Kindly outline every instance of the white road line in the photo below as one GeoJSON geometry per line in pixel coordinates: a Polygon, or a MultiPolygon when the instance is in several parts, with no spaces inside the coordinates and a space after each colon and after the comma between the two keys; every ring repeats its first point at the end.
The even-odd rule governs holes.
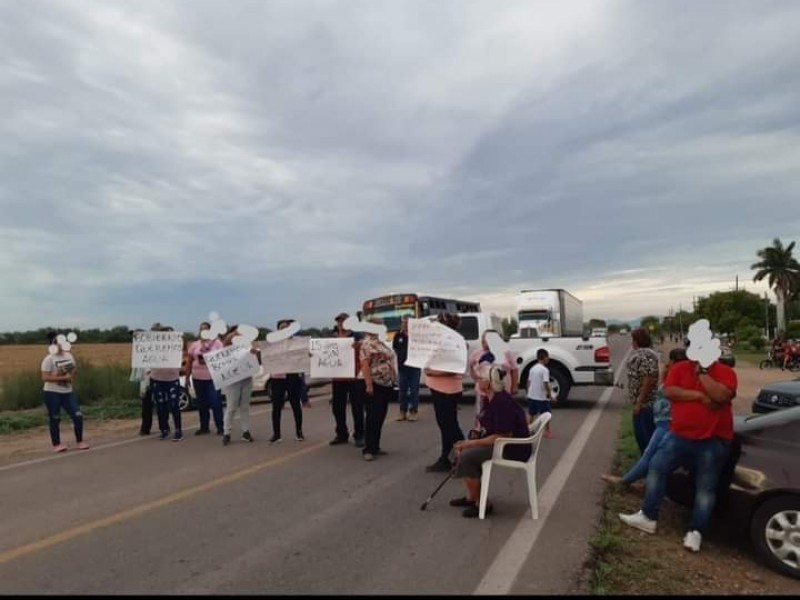
{"type": "MultiPolygon", "coordinates": [[[[0,467],[0,472],[55,460],[62,460],[77,456],[83,456],[88,451],[81,451],[76,450],[68,452],[12,464],[0,467]]],[[[92,447],[88,452],[95,453],[98,451],[125,445],[151,439],[151,436],[137,436],[137,437],[92,447]]],[[[271,409],[251,411],[250,416],[257,416],[269,413],[271,409]]],[[[199,428],[199,424],[192,426],[183,428],[183,431],[192,431],[199,428]]],[[[313,404],[320,402],[321,400],[317,398],[309,398],[309,402],[313,404]]]]}
{"type": "MultiPolygon", "coordinates": [[[[609,387],[603,393],[600,399],[587,416],[568,447],[539,491],[539,518],[535,520],[531,519],[528,512],[521,518],[516,528],[496,557],[474,592],[475,595],[494,595],[509,594],[521,570],[528,558],[564,486],[575,466],[604,409],[607,405],[616,387],[609,387]]],[[[615,375],[614,381],[617,382],[631,350],[628,350],[615,375]]]]}

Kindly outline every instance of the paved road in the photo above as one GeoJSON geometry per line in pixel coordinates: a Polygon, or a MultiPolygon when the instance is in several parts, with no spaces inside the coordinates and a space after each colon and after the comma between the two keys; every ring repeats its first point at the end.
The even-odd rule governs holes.
{"type": "MultiPolygon", "coordinates": [[[[389,454],[367,464],[353,445],[329,447],[333,431],[330,410],[323,398],[304,414],[306,442],[288,440],[269,446],[269,414],[254,418],[254,445],[238,441],[223,449],[218,436],[187,437],[181,444],[149,438],[0,470],[0,593],[145,593],[210,593],[459,594],[482,593],[547,594],[586,592],[586,561],[589,541],[600,513],[601,482],[597,476],[610,467],[622,398],[615,388],[577,388],[568,404],[553,413],[554,440],[544,440],[539,459],[540,519],[530,519],[523,473],[497,470],[490,490],[496,513],[484,521],[464,519],[446,500],[462,493],[461,482],[450,482],[423,513],[419,506],[443,478],[423,469],[436,458],[439,440],[431,405],[423,404],[417,423],[386,421],[382,446],[389,454]]],[[[612,355],[618,363],[627,351],[628,338],[612,339],[612,355]]],[[[459,415],[465,430],[469,428],[472,407],[464,403],[459,415]]],[[[285,432],[293,431],[291,411],[283,414],[285,432]]]]}

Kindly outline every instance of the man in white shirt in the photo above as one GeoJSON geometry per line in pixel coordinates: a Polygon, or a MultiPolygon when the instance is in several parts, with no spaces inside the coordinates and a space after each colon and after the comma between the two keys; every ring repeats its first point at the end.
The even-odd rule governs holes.
{"type": "MultiPolygon", "coordinates": [[[[550,374],[547,365],[549,362],[549,353],[543,347],[537,351],[537,362],[529,373],[527,396],[528,404],[529,423],[533,422],[536,416],[545,412],[551,413],[551,401],[558,401],[550,385],[550,374]]],[[[550,428],[550,424],[547,423],[544,438],[553,438],[550,428]]]]}

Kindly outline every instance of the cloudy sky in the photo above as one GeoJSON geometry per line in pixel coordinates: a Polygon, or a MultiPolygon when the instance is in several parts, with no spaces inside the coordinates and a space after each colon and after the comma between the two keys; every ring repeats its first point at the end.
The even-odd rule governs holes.
{"type": "Polygon", "coordinates": [[[800,236],[800,2],[572,0],[568,2],[436,0],[135,0],[0,0],[0,331],[45,326],[145,326],[156,320],[191,330],[214,309],[229,321],[272,326],[276,319],[292,315],[308,326],[328,324],[341,309],[353,313],[367,297],[403,291],[473,298],[506,316],[521,288],[564,287],[584,300],[586,317],[631,318],[691,306],[694,296],[732,288],[737,274],[748,289],[761,293],[767,288],[751,283],[755,252],[777,235],[787,242],[800,236]]]}

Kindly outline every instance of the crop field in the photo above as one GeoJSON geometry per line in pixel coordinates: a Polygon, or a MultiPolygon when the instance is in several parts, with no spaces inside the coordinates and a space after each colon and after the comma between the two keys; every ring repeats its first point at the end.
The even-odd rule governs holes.
{"type": "MultiPolygon", "coordinates": [[[[34,369],[38,370],[42,361],[47,354],[47,345],[0,345],[0,377],[17,372],[34,369]]],[[[83,344],[77,342],[71,352],[76,358],[90,361],[94,366],[102,366],[115,363],[129,366],[131,361],[131,343],[105,344],[83,344]]]]}

